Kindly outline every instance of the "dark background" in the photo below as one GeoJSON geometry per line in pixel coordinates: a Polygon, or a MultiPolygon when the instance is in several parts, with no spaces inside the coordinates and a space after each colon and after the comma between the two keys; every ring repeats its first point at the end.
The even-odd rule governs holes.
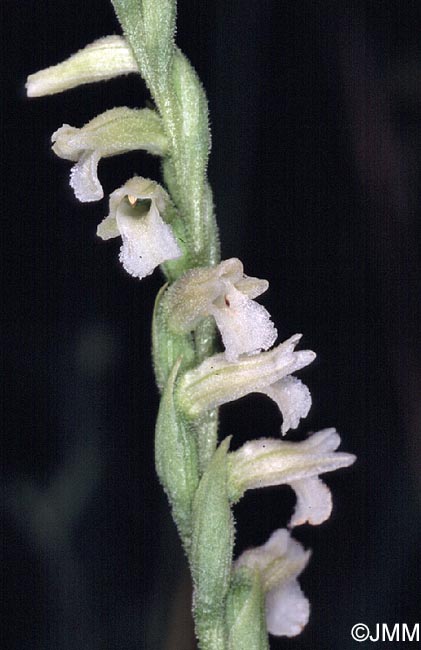
{"type": "MultiPolygon", "coordinates": [[[[324,526],[296,528],[295,534],[314,554],[300,582],[313,607],[310,622],[301,637],[271,641],[274,648],[347,650],[356,647],[349,634],[353,623],[420,623],[421,355],[420,335],[421,153],[421,5],[416,2],[312,2],[180,0],[177,41],[198,71],[208,93],[213,139],[209,173],[215,196],[224,257],[240,256],[248,274],[269,279],[271,287],[264,299],[283,339],[300,330],[305,347],[318,351],[317,361],[300,373],[314,396],[310,416],[290,438],[299,439],[307,431],[335,425],[342,434],[342,449],[358,454],[356,466],[325,477],[334,497],[334,514],[324,526]]],[[[65,122],[80,127],[98,113],[117,105],[142,106],[149,97],[141,80],[134,76],[77,89],[49,98],[26,100],[23,87],[27,74],[59,61],[100,36],[120,31],[108,0],[63,2],[3,0],[0,12],[3,27],[2,118],[2,337],[3,465],[1,647],[10,650],[190,649],[189,590],[183,559],[153,467],[153,427],[158,400],[150,364],[150,323],[154,297],[162,282],[158,272],[140,283],[124,273],[117,260],[118,241],[104,243],[95,237],[96,226],[106,213],[107,203],[78,204],[68,185],[69,164],[50,152],[49,135],[65,122]]],[[[237,507],[237,551],[263,542],[274,528],[286,525],[295,502],[291,489],[283,488],[249,493],[237,507]]],[[[221,431],[234,435],[235,446],[252,437],[279,434],[280,418],[274,403],[252,395],[221,410],[221,431]]],[[[101,161],[99,174],[107,195],[135,173],[158,179],[159,161],[140,153],[101,161]]]]}

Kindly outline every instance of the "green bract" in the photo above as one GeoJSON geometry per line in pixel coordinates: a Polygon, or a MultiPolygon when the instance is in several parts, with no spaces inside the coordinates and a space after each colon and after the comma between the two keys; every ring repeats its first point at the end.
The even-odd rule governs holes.
{"type": "Polygon", "coordinates": [[[196,624],[199,631],[199,637],[204,639],[203,647],[226,648],[227,632],[224,619],[225,601],[229,586],[234,535],[234,525],[228,498],[227,477],[227,455],[230,438],[226,438],[219,446],[202,477],[194,499],[193,510],[193,530],[191,556],[191,567],[194,586],[194,609],[196,624]],[[206,643],[208,637],[213,645],[206,643]]]}
{"type": "Polygon", "coordinates": [[[159,388],[162,390],[175,363],[178,359],[181,366],[181,370],[186,369],[194,365],[196,358],[194,342],[191,333],[175,335],[169,332],[168,323],[168,306],[166,301],[167,285],[164,285],[158,293],[155,303],[152,327],[152,342],[153,356],[156,380],[159,388]]]}
{"type": "Polygon", "coordinates": [[[226,614],[227,626],[229,631],[228,650],[269,650],[264,611],[264,598],[258,573],[243,567],[234,572],[227,599],[226,614]]]}
{"type": "Polygon", "coordinates": [[[169,377],[162,396],[156,426],[155,448],[157,473],[172,505],[173,515],[186,548],[190,547],[192,520],[192,503],[199,480],[196,445],[191,432],[177,412],[174,400],[174,386],[180,362],[176,362],[169,377]]]}

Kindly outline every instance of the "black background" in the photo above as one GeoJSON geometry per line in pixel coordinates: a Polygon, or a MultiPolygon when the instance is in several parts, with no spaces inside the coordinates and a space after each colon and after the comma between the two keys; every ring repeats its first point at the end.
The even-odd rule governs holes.
{"type": "MultiPolygon", "coordinates": [[[[299,528],[293,534],[314,552],[300,582],[313,607],[310,622],[301,637],[271,641],[271,648],[353,649],[350,628],[355,623],[419,623],[420,579],[421,356],[420,337],[421,7],[417,2],[313,2],[179,0],[177,42],[194,64],[208,92],[213,140],[209,174],[214,191],[224,258],[240,256],[248,274],[269,279],[270,289],[263,300],[277,324],[281,340],[302,331],[304,347],[317,351],[317,361],[300,373],[314,396],[310,416],[290,438],[299,439],[307,431],[335,425],[342,434],[342,449],[358,454],[356,466],[325,477],[334,497],[334,514],[324,526],[299,528]]],[[[49,135],[65,122],[79,127],[100,112],[118,105],[143,106],[149,97],[141,80],[134,76],[77,89],[49,98],[26,100],[23,86],[27,74],[59,61],[100,36],[120,31],[109,2],[2,1],[2,286],[3,510],[1,648],[25,650],[98,650],[103,648],[189,650],[191,646],[184,562],[153,467],[153,426],[158,400],[150,364],[150,323],[154,297],[162,282],[158,272],[140,283],[124,273],[117,260],[118,242],[101,242],[94,231],[107,211],[106,202],[79,205],[68,185],[69,164],[50,152],[49,135]]],[[[274,529],[287,524],[295,499],[285,487],[248,494],[236,509],[237,530],[236,552],[263,542],[274,529]]],[[[234,435],[234,447],[252,437],[278,434],[281,421],[275,405],[260,396],[250,396],[221,410],[221,432],[234,435]]],[[[135,173],[159,179],[159,161],[140,153],[101,161],[99,174],[107,195],[135,173]]]]}

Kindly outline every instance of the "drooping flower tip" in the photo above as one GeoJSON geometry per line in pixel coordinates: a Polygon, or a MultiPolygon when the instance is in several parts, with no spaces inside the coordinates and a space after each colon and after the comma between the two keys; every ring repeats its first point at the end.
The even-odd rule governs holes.
{"type": "Polygon", "coordinates": [[[38,97],[55,94],[88,83],[110,79],[117,76],[138,71],[137,65],[129,47],[121,36],[106,36],[95,41],[71,56],[65,61],[37,72],[28,76],[26,84],[27,97],[38,97]]]}
{"type": "Polygon", "coordinates": [[[259,547],[245,551],[235,563],[234,568],[246,567],[258,573],[265,596],[266,622],[268,631],[271,635],[292,637],[298,635],[309,621],[310,606],[299,585],[297,579],[308,563],[311,553],[310,551],[306,551],[300,543],[292,538],[288,530],[284,529],[279,529],[274,532],[266,543],[259,547]]]}
{"type": "Polygon", "coordinates": [[[213,267],[194,269],[189,271],[173,285],[169,293],[170,308],[169,325],[176,331],[192,331],[200,319],[210,315],[213,316],[220,332],[225,349],[225,357],[228,361],[236,362],[241,354],[252,355],[270,348],[277,338],[277,331],[266,309],[253,300],[266,291],[269,285],[267,281],[244,275],[242,262],[235,258],[230,258],[213,267]]]}
{"type": "Polygon", "coordinates": [[[183,255],[170,226],[162,219],[161,215],[164,211],[169,199],[165,191],[156,183],[148,179],[138,177],[134,177],[110,195],[110,207],[109,214],[98,226],[97,233],[103,240],[121,236],[122,242],[119,258],[125,270],[131,275],[140,279],[152,273],[157,266],[168,260],[175,259],[183,255]]]}

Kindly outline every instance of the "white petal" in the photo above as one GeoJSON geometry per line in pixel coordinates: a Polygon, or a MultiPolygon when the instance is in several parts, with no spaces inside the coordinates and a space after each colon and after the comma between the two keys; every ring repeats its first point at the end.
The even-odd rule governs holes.
{"type": "Polygon", "coordinates": [[[110,196],[110,201],[109,205],[110,211],[110,215],[116,216],[122,201],[126,196],[132,196],[139,200],[150,199],[161,214],[164,211],[167,205],[169,198],[164,189],[156,182],[146,178],[135,176],[130,179],[122,186],[114,191],[110,196]]]}
{"type": "Polygon", "coordinates": [[[236,288],[244,294],[251,299],[255,298],[266,292],[269,286],[269,282],[265,280],[244,275],[240,280],[234,282],[236,288]]]}
{"type": "Polygon", "coordinates": [[[293,527],[304,524],[307,522],[312,525],[318,525],[329,519],[332,509],[332,495],[327,485],[317,477],[310,477],[291,482],[290,485],[296,493],[297,501],[293,516],[288,526],[293,527]]]}
{"type": "Polygon", "coordinates": [[[83,153],[79,160],[73,167],[71,171],[70,184],[74,191],[76,197],[82,202],[90,202],[100,200],[104,195],[102,187],[98,179],[97,172],[98,163],[100,158],[100,153],[96,151],[88,151],[83,153]]]}
{"type": "Polygon", "coordinates": [[[273,635],[292,637],[298,635],[309,621],[310,607],[309,602],[302,592],[297,580],[293,579],[287,583],[276,587],[267,593],[265,602],[266,606],[266,620],[268,632],[273,635]]]}
{"type": "Polygon", "coordinates": [[[339,446],[341,442],[340,436],[335,428],[326,428],[315,433],[309,436],[306,440],[302,441],[302,446],[313,453],[322,454],[335,451],[339,446]]]}
{"type": "Polygon", "coordinates": [[[222,280],[227,282],[232,285],[242,293],[252,299],[256,298],[267,290],[269,286],[268,281],[250,276],[244,275],[244,268],[242,262],[237,258],[229,258],[229,259],[221,262],[218,266],[218,277],[222,280]]]}
{"type": "Polygon", "coordinates": [[[250,299],[231,285],[228,285],[221,301],[222,306],[210,305],[209,310],[210,314],[214,316],[216,323],[221,334],[223,343],[225,347],[225,356],[228,361],[236,361],[240,354],[253,354],[270,348],[274,343],[277,337],[277,331],[270,319],[270,315],[264,307],[250,299]]]}
{"type": "Polygon", "coordinates": [[[168,324],[171,330],[176,333],[192,331],[202,319],[209,314],[209,309],[213,302],[220,295],[224,288],[219,276],[219,264],[217,267],[195,268],[187,271],[167,290],[168,314],[168,324]]]}
{"type": "Polygon", "coordinates": [[[275,587],[288,582],[292,579],[297,577],[305,568],[309,560],[311,552],[304,549],[300,542],[293,538],[287,529],[277,529],[270,537],[265,544],[258,547],[247,550],[241,554],[234,564],[236,568],[244,566],[259,572],[263,589],[266,593],[275,587]]]}
{"type": "Polygon", "coordinates": [[[219,263],[215,269],[219,278],[229,281],[232,284],[234,284],[242,279],[244,275],[244,268],[242,262],[237,258],[230,258],[219,263]]]}
{"type": "Polygon", "coordinates": [[[170,227],[162,220],[156,207],[152,204],[149,212],[146,216],[139,218],[126,214],[122,211],[117,211],[117,222],[123,242],[120,252],[120,260],[125,270],[131,275],[140,279],[152,273],[158,265],[168,260],[180,257],[182,253],[178,245],[170,227]]]}
{"type": "Polygon", "coordinates": [[[81,137],[81,129],[79,129],[67,124],[64,124],[52,134],[51,139],[53,144],[52,149],[57,156],[66,160],[77,161],[85,150],[88,148],[81,137]]]}
{"type": "Polygon", "coordinates": [[[265,543],[257,547],[252,548],[245,551],[239,556],[235,562],[236,567],[246,566],[252,569],[258,569],[262,574],[275,558],[285,556],[287,552],[289,540],[291,539],[291,533],[286,529],[276,529],[265,543]]]}
{"type": "Polygon", "coordinates": [[[120,236],[120,232],[118,228],[116,219],[114,215],[109,215],[104,218],[102,222],[98,225],[97,230],[97,235],[104,240],[106,240],[120,236]]]}
{"type": "Polygon", "coordinates": [[[298,378],[291,376],[287,376],[261,391],[267,395],[276,402],[283,416],[282,435],[285,435],[290,428],[294,429],[298,427],[300,419],[306,417],[310,409],[312,402],[310,392],[307,386],[301,382],[298,378]]]}

